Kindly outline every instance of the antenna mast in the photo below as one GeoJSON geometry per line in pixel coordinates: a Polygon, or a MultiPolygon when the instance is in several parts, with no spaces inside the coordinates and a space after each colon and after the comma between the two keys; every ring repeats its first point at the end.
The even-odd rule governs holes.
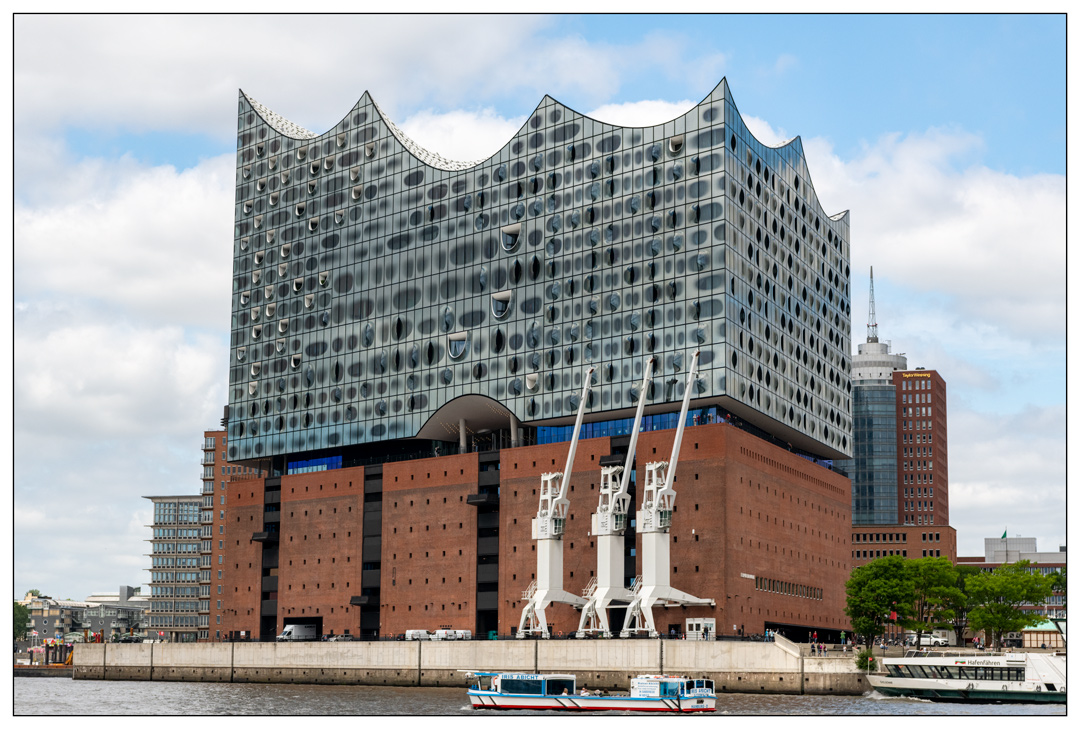
{"type": "Polygon", "coordinates": [[[867,343],[878,343],[878,337],[875,304],[873,276],[873,270],[871,265],[870,276],[869,301],[869,318],[867,332],[867,343]]]}

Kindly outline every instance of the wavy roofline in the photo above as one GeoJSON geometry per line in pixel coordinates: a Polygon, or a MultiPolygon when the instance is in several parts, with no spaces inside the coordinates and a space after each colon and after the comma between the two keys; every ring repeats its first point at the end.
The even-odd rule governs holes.
{"type": "MultiPolygon", "coordinates": [[[[446,158],[421,146],[401,130],[382,109],[367,89],[346,115],[336,124],[319,135],[289,120],[260,103],[241,89],[240,94],[249,102],[254,112],[279,133],[296,140],[317,139],[330,133],[356,109],[363,103],[365,97],[370,100],[376,112],[399,143],[420,162],[444,171],[466,171],[480,166],[507,148],[514,138],[521,134],[545,100],[549,100],[581,118],[614,128],[633,130],[655,129],[680,119],[701,106],[723,86],[724,91],[722,95],[734,108],[748,134],[761,146],[775,151],[793,146],[806,167],[807,180],[820,205],[820,199],[810,173],[809,165],[805,165],[805,152],[799,135],[775,145],[770,145],[756,136],[747,125],[732,95],[725,76],[698,102],[682,113],[659,123],[645,126],[629,126],[612,123],[583,113],[547,94],[535,106],[519,129],[494,152],[485,158],[473,161],[457,161],[446,158]]],[[[849,209],[832,215],[825,214],[831,220],[839,222],[848,217],[849,209]]]]}

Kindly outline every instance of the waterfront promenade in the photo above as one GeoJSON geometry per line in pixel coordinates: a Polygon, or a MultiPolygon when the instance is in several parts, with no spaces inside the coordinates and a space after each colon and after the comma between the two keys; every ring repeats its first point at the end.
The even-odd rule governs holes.
{"type": "Polygon", "coordinates": [[[718,692],[859,695],[870,689],[862,673],[855,668],[852,655],[839,652],[825,657],[808,657],[802,647],[778,636],[775,642],[652,640],[476,641],[356,642],[171,644],[77,644],[72,677],[81,680],[127,680],[253,683],[293,683],[415,686],[465,686],[464,670],[491,670],[513,672],[564,672],[577,674],[579,684],[608,689],[625,688],[634,675],[653,673],[683,674],[714,679],[718,692]]]}

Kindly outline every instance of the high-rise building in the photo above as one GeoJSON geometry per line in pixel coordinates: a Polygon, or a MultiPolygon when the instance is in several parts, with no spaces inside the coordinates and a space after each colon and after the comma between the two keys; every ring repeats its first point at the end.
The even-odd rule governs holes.
{"type": "MultiPolygon", "coordinates": [[[[1037,539],[1033,537],[1008,537],[1006,532],[1001,538],[984,538],[984,554],[980,556],[958,557],[957,563],[975,566],[987,572],[991,572],[1004,565],[1025,561],[1030,562],[1029,571],[1045,575],[1067,570],[1067,550],[1063,544],[1058,550],[1041,552],[1037,548],[1037,539]]],[[[1023,609],[1028,610],[1054,618],[1066,618],[1066,596],[1063,590],[1055,590],[1042,605],[1024,605],[1023,609]]]]}
{"type": "MultiPolygon", "coordinates": [[[[423,150],[391,123],[367,94],[331,131],[314,135],[240,93],[233,257],[228,462],[266,471],[268,477],[228,488],[224,525],[222,632],[270,636],[287,621],[313,622],[322,630],[371,634],[439,626],[510,632],[538,566],[529,527],[543,473],[562,467],[586,382],[583,434],[568,491],[574,494],[564,538],[567,590],[585,590],[596,567],[596,547],[589,528],[605,465],[625,463],[635,406],[643,399],[646,415],[635,470],[668,456],[685,388],[693,387],[679,474],[679,506],[671,524],[672,580],[688,580],[717,605],[685,608],[679,615],[749,629],[840,630],[851,518],[848,480],[827,466],[852,452],[848,214],[826,215],[812,187],[799,138],[771,148],[751,136],[722,81],[700,104],[666,124],[628,129],[589,119],[546,96],[517,135],[487,160],[460,164],[423,150]],[[700,378],[687,382],[695,355],[700,378]],[[642,385],[647,362],[653,379],[642,385]]],[[[631,519],[622,562],[628,584],[640,570],[639,541],[631,519]]],[[[559,629],[572,629],[574,610],[548,612],[559,629]]]]}
{"type": "Polygon", "coordinates": [[[148,637],[170,642],[195,642],[198,638],[199,587],[200,581],[200,514],[201,504],[199,495],[184,496],[146,496],[153,504],[153,517],[151,545],[150,599],[146,622],[148,637]]]}
{"type": "Polygon", "coordinates": [[[945,381],[938,372],[920,367],[909,371],[906,355],[892,352],[890,342],[879,341],[871,268],[869,317],[866,343],[860,343],[852,362],[853,406],[853,458],[838,464],[850,474],[852,486],[852,559],[857,563],[895,554],[913,557],[946,556],[955,561],[955,530],[948,525],[947,399],[945,381]]]}

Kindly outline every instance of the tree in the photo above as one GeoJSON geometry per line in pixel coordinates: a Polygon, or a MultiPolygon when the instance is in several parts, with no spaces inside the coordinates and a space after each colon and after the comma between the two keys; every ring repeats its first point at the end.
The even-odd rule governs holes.
{"type": "MultiPolygon", "coordinates": [[[[1066,573],[1066,567],[1061,568],[1061,569],[1049,574],[1050,585],[1053,593],[1060,593],[1063,597],[1067,594],[1066,573]]],[[[1067,606],[1063,601],[1062,608],[1064,611],[1067,606]]]]}
{"type": "Polygon", "coordinates": [[[17,602],[14,602],[13,612],[14,626],[14,640],[24,640],[27,629],[27,624],[30,618],[30,613],[28,607],[17,602]]]}
{"type": "Polygon", "coordinates": [[[965,634],[968,626],[970,601],[968,597],[966,583],[969,578],[981,572],[978,567],[968,564],[959,564],[954,567],[955,581],[953,588],[944,596],[942,617],[951,625],[960,647],[964,647],[966,643],[965,634]]]}
{"type": "Polygon", "coordinates": [[[972,607],[969,613],[969,619],[972,629],[977,631],[984,630],[991,634],[993,645],[1001,646],[1004,633],[1020,631],[1027,627],[1036,625],[1043,620],[1043,616],[1034,610],[1024,610],[1021,606],[1042,604],[1051,592],[1050,578],[1029,569],[1032,565],[1027,559],[1016,563],[1003,565],[992,572],[981,572],[967,579],[968,596],[972,607]]]}
{"type": "Polygon", "coordinates": [[[914,595],[911,583],[904,566],[905,558],[897,555],[876,559],[853,570],[846,584],[847,598],[845,612],[851,620],[852,627],[857,634],[863,637],[869,647],[875,639],[885,633],[884,626],[891,620],[890,613],[894,610],[898,616],[910,614],[914,595]]]}
{"type": "Polygon", "coordinates": [[[933,629],[947,624],[946,609],[946,600],[957,597],[955,568],[947,557],[927,557],[919,559],[907,560],[904,565],[905,577],[912,587],[911,611],[897,621],[906,630],[916,632],[916,646],[921,645],[920,640],[923,633],[931,633],[933,629]]]}

